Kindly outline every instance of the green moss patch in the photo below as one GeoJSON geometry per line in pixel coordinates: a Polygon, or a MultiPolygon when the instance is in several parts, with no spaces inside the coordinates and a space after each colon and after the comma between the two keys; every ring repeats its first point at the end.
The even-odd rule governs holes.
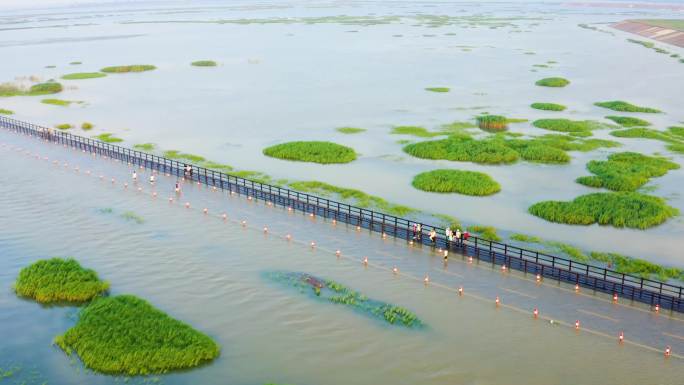
{"type": "Polygon", "coordinates": [[[648,107],[644,107],[635,105],[628,102],[622,101],[608,101],[604,102],[598,102],[594,103],[596,106],[609,109],[616,111],[623,112],[629,112],[652,113],[660,113],[660,110],[648,107]]]}
{"type": "Polygon", "coordinates": [[[543,219],[553,222],[577,225],[590,225],[596,223],[603,225],[611,225],[619,228],[624,227],[644,229],[656,226],[679,214],[678,210],[667,205],[663,199],[634,192],[617,192],[615,193],[596,193],[584,195],[576,198],[572,201],[547,201],[536,203],[529,208],[530,213],[543,219]]]}
{"type": "Polygon", "coordinates": [[[140,72],[150,71],[156,69],[155,65],[143,65],[137,64],[135,65],[112,66],[103,68],[99,71],[106,73],[119,73],[140,72]]]}
{"type": "Polygon", "coordinates": [[[622,153],[611,154],[606,161],[591,160],[587,165],[587,169],[596,176],[591,176],[581,177],[576,180],[578,183],[592,187],[601,187],[616,191],[634,191],[648,182],[650,178],[664,176],[668,171],[681,168],[678,164],[662,158],[656,157],[652,157],[637,153],[631,152],[626,152],[622,153]]]}
{"type": "Polygon", "coordinates": [[[86,79],[101,78],[107,76],[105,73],[99,72],[81,72],[79,73],[74,73],[63,75],[61,78],[65,80],[77,80],[86,79]]]}
{"type": "Polygon", "coordinates": [[[529,106],[532,108],[540,110],[553,111],[564,111],[566,108],[566,106],[558,104],[552,103],[546,103],[536,102],[538,103],[533,103],[529,106]]]}
{"type": "Polygon", "coordinates": [[[15,113],[11,110],[5,109],[0,108],[0,114],[5,115],[11,115],[15,113]]]}
{"type": "Polygon", "coordinates": [[[55,343],[68,354],[76,353],[86,367],[100,373],[134,375],[145,375],[195,367],[219,357],[220,348],[211,338],[188,325],[169,316],[143,300],[130,295],[101,298],[80,311],[78,322],[64,334],[55,338],[55,343]]]}
{"type": "Polygon", "coordinates": [[[340,127],[335,129],[337,131],[344,134],[354,134],[361,133],[366,131],[366,129],[354,127],[340,127]]]}
{"type": "Polygon", "coordinates": [[[264,273],[268,279],[297,289],[300,293],[307,294],[312,298],[349,308],[363,315],[381,320],[389,324],[411,328],[420,328],[425,326],[418,317],[407,309],[380,301],[371,299],[333,280],[323,279],[305,273],[276,271],[264,273]]]}
{"type": "Polygon", "coordinates": [[[123,142],[123,139],[113,136],[115,134],[109,133],[102,133],[102,134],[95,136],[94,137],[94,138],[107,143],[116,143],[123,142]]]}
{"type": "Polygon", "coordinates": [[[148,152],[152,151],[156,149],[156,145],[153,143],[144,143],[142,144],[135,144],[133,147],[134,149],[148,152]]]}
{"type": "Polygon", "coordinates": [[[668,133],[682,140],[684,140],[684,127],[678,126],[670,126],[672,127],[668,127],[668,133]]]}
{"type": "Polygon", "coordinates": [[[41,103],[46,104],[60,106],[68,106],[75,102],[71,101],[58,99],[43,99],[42,98],[41,103]]]}
{"type": "Polygon", "coordinates": [[[64,130],[71,129],[72,127],[72,125],[68,123],[62,123],[64,124],[59,124],[55,126],[57,129],[64,130]]]}
{"type": "Polygon", "coordinates": [[[23,96],[38,96],[58,93],[62,91],[63,87],[60,83],[54,82],[46,82],[32,85],[29,89],[23,89],[16,85],[11,83],[6,83],[0,84],[0,97],[23,96]]]}
{"type": "Polygon", "coordinates": [[[505,116],[497,115],[481,115],[477,116],[476,120],[479,127],[484,130],[503,130],[507,128],[509,121],[505,116]]]}
{"type": "Polygon", "coordinates": [[[163,153],[163,156],[170,159],[178,159],[187,160],[193,162],[203,162],[207,160],[204,157],[188,153],[183,153],[176,150],[168,150],[163,153]]]}
{"type": "Polygon", "coordinates": [[[450,91],[450,88],[446,87],[429,87],[424,89],[427,91],[441,93],[445,93],[450,91]]]}
{"type": "Polygon", "coordinates": [[[474,225],[467,227],[468,231],[476,234],[481,238],[488,240],[497,242],[503,239],[499,236],[495,227],[491,226],[474,225]]]}
{"type": "Polygon", "coordinates": [[[538,86],[551,87],[564,87],[570,84],[570,81],[564,78],[558,77],[549,77],[551,78],[546,78],[538,80],[538,81],[534,83],[538,86]]]}
{"type": "Polygon", "coordinates": [[[684,272],[680,269],[658,265],[642,259],[634,258],[615,253],[591,252],[590,257],[593,260],[607,263],[612,269],[625,274],[640,276],[646,279],[653,279],[665,282],[672,279],[677,279],[682,280],[684,272]]]}
{"type": "Polygon", "coordinates": [[[83,268],[78,262],[73,259],[52,258],[45,260],[40,260],[24,268],[20,272],[15,284],[15,289],[18,295],[31,298],[41,303],[70,302],[85,302],[108,291],[109,285],[106,281],[101,281],[93,270],[83,268]]]}
{"type": "Polygon", "coordinates": [[[417,137],[422,137],[426,138],[429,137],[442,136],[447,134],[443,132],[433,132],[429,131],[423,127],[417,126],[396,126],[391,129],[391,134],[402,135],[409,135],[417,137]]]}
{"type": "Polygon", "coordinates": [[[198,61],[195,61],[191,63],[192,66],[203,67],[213,67],[217,66],[217,63],[215,61],[207,60],[202,60],[198,61]]]}
{"type": "Polygon", "coordinates": [[[665,142],[671,143],[680,141],[679,139],[667,132],[660,131],[652,129],[640,127],[631,128],[622,130],[617,130],[610,133],[612,136],[624,138],[641,138],[659,140],[665,142]]]}
{"type": "Polygon", "coordinates": [[[535,127],[547,130],[568,133],[575,133],[584,134],[587,136],[591,136],[591,131],[607,127],[607,126],[595,121],[579,121],[567,119],[540,119],[534,121],[533,124],[535,127]]]}
{"type": "Polygon", "coordinates": [[[642,127],[651,125],[651,123],[642,119],[632,117],[616,116],[607,116],[604,118],[611,120],[620,125],[624,127],[642,127]]]}
{"type": "Polygon", "coordinates": [[[295,161],[310,162],[323,164],[342,163],[348,163],[356,159],[356,154],[354,150],[348,147],[331,142],[321,141],[296,141],[294,142],[288,142],[265,148],[263,151],[264,155],[280,159],[295,161]]]}
{"type": "Polygon", "coordinates": [[[90,129],[94,128],[94,124],[93,124],[89,122],[83,122],[81,126],[81,129],[85,131],[92,130],[90,129]]]}
{"type": "Polygon", "coordinates": [[[495,194],[501,190],[500,185],[488,175],[480,172],[446,169],[441,169],[422,173],[415,176],[411,184],[416,188],[424,191],[444,193],[456,193],[477,196],[483,196],[495,194]]]}

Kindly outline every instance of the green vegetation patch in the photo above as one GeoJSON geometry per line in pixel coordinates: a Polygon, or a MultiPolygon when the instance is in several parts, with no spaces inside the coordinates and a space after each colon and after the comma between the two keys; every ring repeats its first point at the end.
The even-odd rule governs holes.
{"type": "Polygon", "coordinates": [[[326,141],[296,141],[294,142],[288,142],[268,147],[263,150],[264,155],[275,158],[294,161],[311,162],[323,164],[342,163],[348,163],[356,159],[356,153],[352,148],[326,141]]]}
{"type": "Polygon", "coordinates": [[[5,115],[11,115],[15,113],[11,110],[5,109],[0,108],[0,114],[5,115]]]}
{"type": "Polygon", "coordinates": [[[32,85],[30,88],[26,89],[21,88],[15,84],[9,83],[4,83],[0,84],[0,97],[23,96],[35,96],[53,94],[61,92],[63,90],[63,86],[59,83],[55,82],[46,82],[32,85]]]}
{"type": "Polygon", "coordinates": [[[507,128],[509,121],[505,116],[497,115],[481,115],[477,116],[476,120],[479,127],[484,130],[503,130],[507,128]]]}
{"type": "Polygon", "coordinates": [[[404,308],[369,298],[362,294],[332,280],[318,278],[309,274],[296,272],[273,271],[264,274],[268,279],[295,288],[301,293],[307,293],[313,298],[350,308],[366,316],[382,320],[392,325],[403,326],[409,328],[420,328],[424,326],[422,322],[415,314],[404,308]]]}
{"type": "Polygon", "coordinates": [[[105,73],[99,72],[82,72],[80,73],[74,73],[63,75],[61,78],[65,80],[77,80],[86,79],[99,78],[107,76],[105,73]]]}
{"type": "Polygon", "coordinates": [[[76,353],[88,368],[101,373],[133,375],[144,375],[194,367],[212,360],[220,355],[220,347],[211,338],[188,325],[169,316],[145,301],[132,295],[119,295],[121,296],[99,298],[80,312],[78,322],[63,335],[56,337],[54,342],[68,354],[76,353]]]}
{"type": "Polygon", "coordinates": [[[658,265],[642,259],[634,258],[615,253],[591,252],[589,257],[593,260],[607,263],[612,269],[624,274],[635,275],[647,279],[654,279],[665,282],[671,279],[677,279],[682,280],[684,271],[680,269],[658,265]]]}
{"type": "Polygon", "coordinates": [[[474,225],[467,227],[468,231],[477,234],[481,238],[488,240],[497,242],[503,239],[499,236],[495,227],[491,226],[474,225]]]}
{"type": "Polygon", "coordinates": [[[593,104],[596,106],[609,109],[616,111],[623,112],[629,112],[652,113],[660,113],[660,110],[648,107],[644,107],[635,105],[628,102],[622,101],[608,101],[604,102],[597,102],[593,104]]]}
{"type": "Polygon", "coordinates": [[[15,289],[18,295],[31,298],[41,303],[70,302],[86,302],[106,292],[109,287],[109,282],[101,281],[95,271],[83,268],[76,260],[72,259],[51,258],[35,262],[21,270],[15,284],[15,289]]]}
{"type": "Polygon", "coordinates": [[[93,137],[103,142],[110,143],[116,143],[123,142],[123,139],[113,136],[115,134],[109,133],[103,133],[101,134],[93,137]]]}
{"type": "Polygon", "coordinates": [[[134,65],[112,66],[103,68],[99,71],[107,73],[122,73],[137,72],[141,72],[154,70],[157,68],[153,65],[145,65],[138,64],[134,65]]]}
{"type": "Polygon", "coordinates": [[[363,208],[372,208],[390,214],[400,216],[405,216],[409,214],[417,212],[417,210],[409,207],[390,203],[382,198],[368,194],[359,190],[341,187],[332,185],[318,181],[301,181],[288,184],[294,190],[326,196],[333,194],[350,203],[363,208]]]}
{"type": "Polygon", "coordinates": [[[545,220],[553,222],[578,225],[590,225],[596,223],[603,225],[610,225],[620,228],[624,227],[644,229],[656,226],[679,214],[678,210],[667,205],[663,199],[634,192],[617,192],[613,193],[596,193],[579,196],[572,201],[547,201],[536,203],[529,208],[530,213],[545,220]]]}
{"type": "Polygon", "coordinates": [[[143,143],[141,144],[136,144],[132,147],[135,149],[148,152],[151,151],[155,150],[156,146],[154,143],[143,143]]]}
{"type": "Polygon", "coordinates": [[[551,87],[564,87],[570,84],[570,81],[564,78],[558,77],[551,77],[547,78],[541,79],[534,83],[538,86],[551,87]]]}
{"type": "Polygon", "coordinates": [[[60,106],[68,106],[74,102],[72,101],[57,99],[43,99],[42,98],[41,103],[46,104],[60,106]]]}
{"type": "Polygon", "coordinates": [[[566,108],[566,106],[558,104],[552,103],[548,103],[538,102],[536,103],[532,103],[530,106],[535,109],[541,110],[552,111],[564,111],[566,108]]]}
{"type": "Polygon", "coordinates": [[[567,119],[540,119],[534,121],[533,124],[535,127],[547,130],[568,133],[572,133],[589,134],[585,136],[591,136],[591,131],[607,127],[607,126],[595,121],[579,121],[567,119]]]}
{"type": "Polygon", "coordinates": [[[651,123],[642,119],[637,118],[633,117],[615,116],[607,116],[604,118],[611,120],[620,125],[624,127],[639,127],[650,126],[651,123]]]}
{"type": "Polygon", "coordinates": [[[422,173],[415,176],[411,184],[416,188],[424,191],[444,193],[456,193],[477,196],[483,196],[495,194],[501,190],[500,185],[488,175],[480,172],[446,169],[441,169],[422,173]]]}
{"type": "Polygon", "coordinates": [[[417,137],[431,137],[447,135],[443,132],[433,132],[429,131],[423,127],[417,126],[396,126],[391,129],[391,134],[404,135],[411,135],[417,137]]]}
{"type": "Polygon", "coordinates": [[[85,131],[92,130],[90,129],[94,128],[94,124],[93,124],[89,122],[83,122],[81,126],[81,129],[85,131]]]}
{"type": "Polygon", "coordinates": [[[446,87],[429,87],[424,89],[427,91],[441,93],[445,93],[450,91],[450,88],[446,87]]]}
{"type": "Polygon", "coordinates": [[[366,130],[366,129],[354,127],[340,127],[335,129],[337,131],[344,134],[355,134],[363,132],[367,131],[366,130]]]}
{"type": "Polygon", "coordinates": [[[215,61],[207,60],[202,60],[198,61],[195,61],[191,63],[192,66],[203,67],[213,67],[217,66],[217,63],[215,61]]]}
{"type": "Polygon", "coordinates": [[[127,211],[121,214],[121,218],[125,220],[133,222],[137,224],[142,224],[146,221],[142,217],[134,212],[130,211],[127,211]]]}
{"type": "Polygon", "coordinates": [[[668,127],[668,133],[684,140],[684,127],[678,126],[670,126],[672,127],[668,127]]]}
{"type": "Polygon", "coordinates": [[[681,168],[678,164],[659,157],[654,157],[632,152],[619,153],[611,154],[606,161],[591,160],[587,165],[587,169],[596,176],[589,176],[581,177],[576,180],[578,183],[592,187],[601,187],[616,191],[634,191],[648,182],[650,178],[664,176],[668,171],[681,168]]]}
{"type": "Polygon", "coordinates": [[[64,130],[71,129],[72,127],[72,125],[68,123],[62,123],[64,124],[59,124],[55,126],[57,129],[64,130]]]}
{"type": "Polygon", "coordinates": [[[527,243],[542,243],[543,241],[541,238],[520,233],[513,233],[509,238],[516,241],[527,243]]]}
{"type": "Polygon", "coordinates": [[[168,150],[163,153],[163,156],[170,159],[178,159],[187,160],[193,162],[203,162],[207,160],[203,157],[198,155],[187,153],[183,153],[176,150],[168,150]]]}

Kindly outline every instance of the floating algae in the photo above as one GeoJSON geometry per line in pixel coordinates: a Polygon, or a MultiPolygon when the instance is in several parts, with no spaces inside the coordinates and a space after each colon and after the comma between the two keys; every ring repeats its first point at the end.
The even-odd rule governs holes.
{"type": "Polygon", "coordinates": [[[300,291],[318,299],[328,301],[335,304],[344,305],[368,316],[379,319],[391,324],[404,326],[410,328],[420,328],[424,325],[417,316],[408,310],[401,307],[368,298],[364,295],[333,281],[316,277],[306,273],[282,271],[270,271],[263,274],[270,280],[292,286],[300,291]]]}

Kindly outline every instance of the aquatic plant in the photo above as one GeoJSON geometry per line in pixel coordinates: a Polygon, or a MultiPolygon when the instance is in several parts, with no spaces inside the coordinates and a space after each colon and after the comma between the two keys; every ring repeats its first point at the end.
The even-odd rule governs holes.
{"type": "Polygon", "coordinates": [[[95,125],[89,122],[83,122],[81,126],[81,129],[85,131],[91,130],[94,126],[95,125]]]}
{"type": "Polygon", "coordinates": [[[441,93],[445,93],[450,91],[450,88],[446,87],[429,87],[424,89],[427,91],[441,93]]]}
{"type": "Polygon", "coordinates": [[[42,98],[41,103],[59,106],[68,106],[72,103],[74,103],[72,101],[57,99],[43,99],[42,98]]]}
{"type": "Polygon", "coordinates": [[[367,130],[363,128],[351,127],[340,127],[335,129],[337,131],[344,134],[355,134],[359,133],[364,132],[367,130]]]}
{"type": "Polygon", "coordinates": [[[628,41],[635,44],[641,45],[647,48],[654,48],[655,44],[652,42],[644,41],[633,39],[632,40],[631,38],[626,40],[628,41]]]}
{"type": "Polygon", "coordinates": [[[658,265],[642,259],[634,258],[615,253],[591,252],[590,256],[592,260],[603,262],[608,264],[612,269],[621,273],[639,276],[648,279],[656,279],[664,282],[673,279],[681,279],[684,272],[680,269],[658,265]]]}
{"type": "Polygon", "coordinates": [[[672,126],[667,128],[668,132],[668,133],[677,137],[682,138],[680,139],[684,140],[684,127],[678,126],[672,126]]]}
{"type": "Polygon", "coordinates": [[[429,131],[423,127],[417,126],[396,126],[392,128],[390,133],[398,135],[411,135],[417,137],[429,137],[442,136],[447,134],[443,132],[433,132],[429,131]]]}
{"type": "Polygon", "coordinates": [[[633,117],[615,116],[607,116],[604,118],[611,120],[620,125],[624,127],[650,126],[651,124],[650,122],[637,118],[633,117]]]}
{"type": "Polygon", "coordinates": [[[121,214],[121,218],[125,219],[125,220],[134,222],[138,224],[142,224],[145,222],[144,218],[143,218],[137,214],[131,211],[127,211],[121,214]]]}
{"type": "Polygon", "coordinates": [[[514,150],[499,141],[485,140],[478,140],[466,135],[455,135],[445,139],[410,144],[402,148],[405,152],[413,156],[426,159],[444,159],[454,161],[468,161],[485,164],[506,164],[516,162],[519,158],[519,154],[514,150]]]}
{"type": "Polygon", "coordinates": [[[566,108],[566,106],[558,104],[552,103],[546,103],[538,102],[536,103],[532,103],[530,106],[535,109],[550,111],[564,111],[566,108]]]}
{"type": "Polygon", "coordinates": [[[145,143],[141,144],[136,144],[132,147],[138,150],[144,151],[148,151],[147,152],[155,150],[156,146],[154,143],[145,143]]]}
{"type": "Polygon", "coordinates": [[[469,232],[475,233],[480,237],[487,240],[499,242],[502,238],[498,234],[496,228],[492,226],[472,225],[467,228],[469,232]]]}
{"type": "Polygon", "coordinates": [[[678,210],[666,204],[665,199],[633,192],[613,192],[611,193],[595,193],[580,196],[571,201],[546,201],[537,203],[529,207],[528,211],[532,214],[548,221],[560,223],[579,225],[590,225],[596,223],[603,225],[611,225],[615,227],[624,227],[644,229],[656,226],[679,214],[678,210]]]}
{"type": "Polygon", "coordinates": [[[52,94],[58,93],[63,90],[63,86],[59,83],[55,82],[48,82],[36,84],[30,87],[28,91],[24,95],[33,96],[52,94]]]}
{"type": "Polygon", "coordinates": [[[72,125],[67,123],[62,123],[64,124],[59,124],[55,126],[58,129],[62,130],[66,130],[72,128],[72,125]]]}
{"type": "Polygon", "coordinates": [[[488,175],[480,172],[446,169],[441,169],[422,173],[417,175],[413,178],[412,185],[416,188],[424,191],[444,193],[449,193],[453,192],[467,195],[480,196],[491,195],[500,191],[501,186],[488,175]]]}
{"type": "Polygon", "coordinates": [[[570,81],[564,78],[558,77],[549,77],[551,78],[546,78],[538,80],[538,81],[534,83],[538,86],[553,87],[564,87],[571,83],[570,82],[570,81]]]}
{"type": "Polygon", "coordinates": [[[432,214],[432,216],[440,222],[441,227],[445,227],[443,228],[449,227],[452,229],[461,229],[462,225],[459,219],[455,217],[449,215],[443,214],[432,214]]]}
{"type": "Polygon", "coordinates": [[[135,64],[137,65],[132,65],[112,66],[103,68],[99,71],[107,73],[122,73],[137,72],[141,72],[153,70],[157,68],[153,65],[145,65],[135,64]]]}
{"type": "Polygon", "coordinates": [[[209,60],[202,60],[198,61],[195,61],[191,63],[192,66],[203,67],[213,67],[217,66],[217,63],[215,61],[209,60]]]}
{"type": "Polygon", "coordinates": [[[83,268],[75,259],[52,258],[37,261],[21,270],[14,286],[18,295],[34,299],[41,303],[68,302],[85,302],[106,292],[109,287],[109,282],[101,281],[95,271],[83,268]]]}
{"type": "Polygon", "coordinates": [[[610,133],[612,136],[626,138],[642,138],[658,140],[670,143],[679,141],[679,140],[666,132],[656,130],[647,128],[640,127],[636,127],[622,130],[617,130],[610,133]]]}
{"type": "Polygon", "coordinates": [[[404,326],[410,328],[420,328],[424,326],[422,322],[416,315],[405,308],[372,299],[341,284],[332,280],[318,278],[314,276],[304,273],[275,271],[266,273],[266,277],[273,281],[286,284],[297,289],[302,293],[309,290],[313,297],[322,300],[326,300],[333,304],[344,305],[353,309],[365,315],[381,319],[390,324],[404,326]]]}
{"type": "Polygon", "coordinates": [[[176,150],[168,150],[163,152],[163,156],[170,159],[180,159],[187,160],[193,162],[202,162],[207,160],[203,157],[198,155],[187,153],[183,153],[176,150]]]}
{"type": "Polygon", "coordinates": [[[546,244],[551,246],[557,250],[564,254],[571,259],[576,261],[586,263],[590,261],[590,257],[585,254],[582,250],[574,246],[565,243],[557,242],[546,242],[546,244]]]}
{"type": "Polygon", "coordinates": [[[550,164],[561,164],[568,163],[571,159],[564,149],[557,147],[555,142],[541,139],[509,139],[504,142],[506,146],[516,151],[522,159],[531,162],[550,164]]]}
{"type": "Polygon", "coordinates": [[[340,198],[362,208],[373,208],[386,213],[399,216],[404,216],[418,211],[413,208],[388,202],[382,198],[368,194],[362,191],[333,185],[318,181],[299,181],[290,183],[289,187],[298,191],[317,194],[324,196],[334,194],[340,198]]]}
{"type": "Polygon", "coordinates": [[[0,114],[5,115],[11,115],[15,113],[11,110],[5,109],[0,108],[0,114]]]}
{"type": "Polygon", "coordinates": [[[505,116],[495,115],[479,115],[476,119],[478,125],[481,129],[488,130],[502,130],[507,128],[509,121],[505,116]]]}
{"type": "Polygon", "coordinates": [[[596,106],[609,109],[616,111],[623,112],[630,112],[653,113],[659,113],[662,111],[652,108],[648,107],[644,107],[635,105],[628,102],[618,100],[614,101],[598,102],[594,103],[596,106]]]}
{"type": "Polygon", "coordinates": [[[542,243],[542,239],[538,237],[519,233],[515,233],[509,236],[509,238],[516,241],[527,243],[542,243]]]}
{"type": "Polygon", "coordinates": [[[80,65],[83,63],[80,61],[73,61],[68,64],[72,65],[80,65]]]}
{"type": "Polygon", "coordinates": [[[188,325],[167,315],[154,307],[146,301],[131,295],[119,295],[119,296],[100,298],[81,310],[77,323],[64,334],[55,338],[54,342],[69,355],[75,352],[87,368],[100,373],[134,375],[144,375],[194,367],[215,359],[220,354],[220,347],[211,338],[188,325]]]}
{"type": "Polygon", "coordinates": [[[79,73],[74,73],[63,75],[61,78],[65,80],[77,80],[86,79],[99,78],[107,76],[105,73],[99,72],[81,72],[79,73]]]}
{"type": "Polygon", "coordinates": [[[684,143],[678,143],[674,144],[670,144],[665,147],[670,151],[680,154],[684,154],[684,143]]]}
{"type": "Polygon", "coordinates": [[[123,142],[123,139],[116,137],[112,136],[115,134],[109,133],[102,133],[102,134],[95,136],[94,137],[94,138],[107,143],[116,143],[123,142]]]}
{"type": "Polygon", "coordinates": [[[441,127],[441,131],[445,133],[454,133],[466,130],[472,128],[476,128],[478,126],[468,121],[455,121],[450,123],[444,124],[441,127]]]}
{"type": "Polygon", "coordinates": [[[629,152],[611,154],[606,161],[591,160],[587,165],[587,169],[595,176],[590,176],[580,177],[576,179],[578,183],[592,187],[601,187],[616,191],[634,191],[649,182],[650,178],[664,176],[668,171],[681,168],[678,164],[662,158],[647,156],[639,153],[629,152]]]}
{"type": "Polygon", "coordinates": [[[356,159],[356,154],[353,149],[339,144],[325,141],[296,141],[292,142],[288,142],[268,147],[263,150],[263,154],[267,156],[286,160],[318,163],[322,164],[343,163],[348,163],[356,159]]]}

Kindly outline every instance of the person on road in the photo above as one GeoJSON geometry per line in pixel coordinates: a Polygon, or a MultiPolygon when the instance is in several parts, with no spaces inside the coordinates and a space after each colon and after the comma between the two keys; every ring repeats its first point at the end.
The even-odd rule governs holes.
{"type": "Polygon", "coordinates": [[[179,194],[181,190],[179,181],[176,181],[175,186],[175,190],[176,194],[179,194]]]}
{"type": "Polygon", "coordinates": [[[434,244],[432,245],[436,244],[436,237],[437,235],[435,230],[433,229],[432,229],[429,234],[430,241],[434,244]]]}
{"type": "Polygon", "coordinates": [[[461,241],[462,234],[460,230],[460,229],[457,228],[455,233],[456,243],[457,241],[457,246],[460,247],[462,246],[462,239],[461,241]]]}
{"type": "Polygon", "coordinates": [[[135,181],[137,181],[137,172],[134,170],[132,174],[132,179],[135,181]]]}

